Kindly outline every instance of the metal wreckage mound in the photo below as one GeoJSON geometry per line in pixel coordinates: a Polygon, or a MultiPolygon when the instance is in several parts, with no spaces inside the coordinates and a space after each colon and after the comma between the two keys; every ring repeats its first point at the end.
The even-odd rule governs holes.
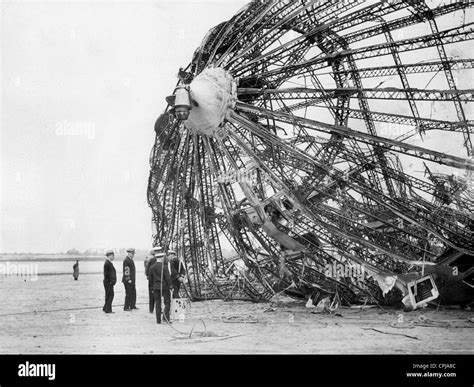
{"type": "Polygon", "coordinates": [[[433,2],[392,0],[375,3],[349,1],[252,1],[230,20],[210,29],[187,67],[179,70],[177,86],[155,124],[156,138],[152,153],[147,199],[153,211],[154,243],[176,250],[185,262],[188,274],[186,290],[193,300],[219,298],[264,301],[281,292],[316,303],[323,299],[348,305],[363,303],[396,304],[412,310],[430,301],[466,305],[473,301],[473,160],[471,156],[472,111],[474,59],[461,57],[472,52],[473,24],[465,22],[472,6],[466,1],[433,2]],[[222,254],[233,249],[233,258],[222,254]]]}

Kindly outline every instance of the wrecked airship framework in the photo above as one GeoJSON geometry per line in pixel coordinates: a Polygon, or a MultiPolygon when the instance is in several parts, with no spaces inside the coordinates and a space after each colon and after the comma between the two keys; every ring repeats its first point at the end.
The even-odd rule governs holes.
{"type": "Polygon", "coordinates": [[[385,295],[399,289],[408,306],[435,299],[447,283],[460,282],[472,292],[473,204],[472,122],[466,116],[474,99],[474,89],[458,88],[473,75],[474,59],[450,55],[449,48],[459,45],[456,54],[467,54],[466,44],[474,37],[473,23],[464,21],[471,4],[466,1],[451,1],[430,6],[423,1],[401,0],[370,2],[359,0],[329,1],[261,1],[252,1],[229,20],[211,29],[195,52],[189,65],[179,70],[177,87],[167,99],[168,106],[155,123],[156,140],[151,153],[147,200],[153,211],[154,243],[177,251],[187,268],[186,292],[194,300],[218,298],[263,301],[282,291],[317,301],[327,296],[344,304],[386,301],[385,295]],[[455,150],[449,154],[419,145],[434,132],[444,144],[449,138],[455,150]],[[440,283],[440,266],[450,269],[458,277],[440,283]],[[414,160],[421,164],[422,171],[404,172],[414,160]],[[349,269],[361,268],[366,275],[354,279],[349,269]],[[441,30],[442,20],[448,20],[450,26],[441,30]],[[233,248],[234,257],[222,255],[233,248]],[[442,119],[432,117],[438,110],[442,119]]]}

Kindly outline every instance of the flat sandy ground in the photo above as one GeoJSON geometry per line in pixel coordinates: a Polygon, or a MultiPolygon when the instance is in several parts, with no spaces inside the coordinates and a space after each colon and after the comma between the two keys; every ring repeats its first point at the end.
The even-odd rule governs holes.
{"type": "Polygon", "coordinates": [[[379,307],[361,310],[343,307],[332,313],[317,313],[298,302],[276,305],[268,303],[255,304],[250,302],[217,300],[191,303],[184,322],[175,321],[172,326],[156,324],[155,316],[148,312],[146,281],[142,273],[137,273],[137,304],[140,309],[130,312],[123,312],[124,293],[123,284],[119,282],[115,287],[114,314],[103,314],[102,309],[104,293],[101,274],[84,274],[75,282],[70,275],[41,275],[37,281],[25,281],[19,278],[5,278],[0,280],[0,292],[2,299],[0,306],[0,353],[22,354],[45,353],[66,353],[70,354],[111,353],[155,354],[160,353],[229,353],[354,354],[358,353],[389,354],[473,353],[474,313],[457,309],[427,309],[407,313],[397,310],[383,310],[379,307]]]}

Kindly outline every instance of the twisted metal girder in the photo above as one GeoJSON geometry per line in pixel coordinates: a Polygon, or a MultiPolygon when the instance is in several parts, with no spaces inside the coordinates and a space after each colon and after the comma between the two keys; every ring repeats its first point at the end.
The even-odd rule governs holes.
{"type": "Polygon", "coordinates": [[[193,299],[239,298],[257,301],[268,299],[277,291],[289,288],[306,295],[316,293],[340,295],[347,304],[364,298],[381,300],[373,281],[367,279],[361,283],[325,275],[325,268],[334,263],[359,263],[376,272],[404,272],[420,259],[435,260],[443,248],[451,247],[465,253],[472,253],[472,198],[467,178],[455,184],[448,173],[442,178],[432,173],[422,180],[402,170],[406,160],[422,159],[432,167],[441,166],[468,176],[474,168],[474,161],[460,157],[459,151],[449,154],[413,144],[411,140],[425,132],[443,130],[447,137],[461,132],[469,155],[473,121],[468,108],[474,99],[474,89],[457,89],[452,71],[467,79],[474,62],[472,58],[449,57],[446,47],[458,45],[474,37],[473,23],[455,25],[440,31],[436,19],[442,16],[472,10],[471,2],[455,1],[432,9],[422,2],[398,0],[368,4],[361,0],[337,1],[252,1],[231,19],[210,30],[194,54],[191,63],[179,73],[182,81],[190,85],[204,70],[217,67],[225,70],[235,81],[238,101],[229,109],[224,120],[213,134],[204,134],[189,128],[167,109],[155,124],[156,140],[150,158],[151,169],[148,185],[148,201],[153,212],[154,243],[177,250],[188,271],[187,290],[193,299]],[[409,74],[434,73],[435,82],[439,71],[446,76],[448,88],[421,86],[409,74]],[[439,57],[416,63],[405,63],[407,54],[427,50],[435,46],[439,57]],[[424,105],[426,101],[446,109],[455,108],[449,118],[433,118],[424,105]],[[398,33],[428,22],[431,33],[401,39],[398,33]],[[397,137],[384,135],[393,123],[410,127],[397,137]],[[393,86],[379,87],[384,83],[394,83],[394,75],[400,81],[393,86]],[[381,82],[376,88],[369,81],[375,78],[381,82]],[[245,268],[234,265],[241,259],[245,268]]]}

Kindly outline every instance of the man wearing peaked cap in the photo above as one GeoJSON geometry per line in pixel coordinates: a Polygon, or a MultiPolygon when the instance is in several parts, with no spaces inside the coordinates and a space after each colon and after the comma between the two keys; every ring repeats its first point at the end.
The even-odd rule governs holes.
{"type": "Polygon", "coordinates": [[[114,267],[112,262],[114,258],[114,254],[113,250],[107,250],[105,256],[106,256],[106,260],[104,264],[104,278],[103,282],[105,290],[105,303],[103,309],[104,313],[112,313],[112,303],[114,296],[114,286],[116,283],[116,271],[114,267]]]}
{"type": "Polygon", "coordinates": [[[171,279],[169,271],[166,265],[163,264],[164,253],[158,253],[155,255],[156,261],[149,269],[149,275],[148,277],[153,287],[154,294],[155,308],[157,323],[161,324],[162,305],[161,298],[163,296],[165,305],[164,314],[165,321],[169,323],[170,319],[170,312],[171,294],[170,290],[171,286],[171,279]]]}
{"type": "Polygon", "coordinates": [[[161,257],[164,255],[162,246],[157,246],[152,248],[151,252],[151,256],[149,260],[148,261],[145,272],[146,276],[148,280],[149,302],[149,312],[152,313],[154,312],[155,303],[153,285],[153,280],[152,282],[149,275],[150,273],[150,268],[156,263],[157,259],[157,257],[161,257]]]}
{"type": "Polygon", "coordinates": [[[127,248],[127,256],[123,262],[123,276],[122,281],[124,284],[126,296],[125,297],[124,311],[130,311],[134,309],[138,309],[135,304],[136,304],[136,284],[135,286],[136,278],[136,272],[135,265],[133,259],[135,252],[135,248],[127,248]]]}

